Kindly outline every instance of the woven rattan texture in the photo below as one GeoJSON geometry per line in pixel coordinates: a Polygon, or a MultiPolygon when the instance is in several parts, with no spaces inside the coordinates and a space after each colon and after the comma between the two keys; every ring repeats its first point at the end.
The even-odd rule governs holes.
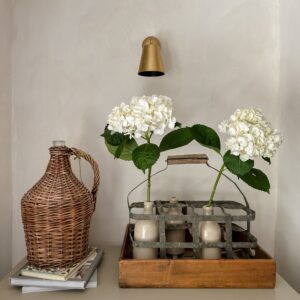
{"type": "Polygon", "coordinates": [[[100,180],[98,165],[89,155],[80,150],[74,148],[60,147],[52,147],[50,150],[51,157],[45,173],[41,179],[25,194],[21,201],[22,214],[22,218],[25,234],[28,261],[33,265],[39,267],[64,267],[77,262],[84,258],[88,253],[88,246],[89,230],[91,217],[95,208],[97,193],[100,180]],[[86,159],[92,166],[94,173],[94,184],[91,192],[82,184],[72,172],[70,164],[70,156],[72,155],[86,159]]]}

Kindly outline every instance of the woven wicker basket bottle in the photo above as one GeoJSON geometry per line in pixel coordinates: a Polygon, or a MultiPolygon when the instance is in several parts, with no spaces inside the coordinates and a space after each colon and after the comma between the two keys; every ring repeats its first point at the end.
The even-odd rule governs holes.
{"type": "Polygon", "coordinates": [[[89,230],[91,217],[95,209],[97,194],[100,179],[98,166],[91,156],[80,150],[66,147],[63,142],[55,141],[50,149],[50,160],[48,166],[44,175],[23,197],[21,201],[22,218],[25,234],[28,262],[37,267],[64,267],[77,262],[84,258],[88,253],[88,246],[89,230]],[[91,192],[79,181],[72,171],[69,158],[73,155],[86,160],[91,164],[94,174],[94,184],[91,192]]]}

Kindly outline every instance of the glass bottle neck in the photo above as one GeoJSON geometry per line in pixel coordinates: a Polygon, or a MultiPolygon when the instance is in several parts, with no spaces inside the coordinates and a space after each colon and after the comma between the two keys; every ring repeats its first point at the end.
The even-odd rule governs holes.
{"type": "Polygon", "coordinates": [[[143,213],[146,214],[153,214],[153,203],[151,202],[146,201],[145,203],[144,201],[144,209],[143,213]]]}
{"type": "Polygon", "coordinates": [[[214,208],[211,206],[204,206],[203,209],[203,214],[206,215],[210,216],[214,214],[214,208]]]}

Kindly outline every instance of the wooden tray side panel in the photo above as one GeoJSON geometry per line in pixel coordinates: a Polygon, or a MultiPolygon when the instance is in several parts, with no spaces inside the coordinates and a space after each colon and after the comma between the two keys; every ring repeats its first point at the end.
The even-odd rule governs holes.
{"type": "Polygon", "coordinates": [[[127,228],[119,261],[119,285],[123,288],[274,288],[276,279],[276,263],[264,250],[259,247],[256,252],[257,258],[253,259],[230,259],[212,260],[190,259],[175,260],[171,259],[141,260],[131,259],[131,252],[132,248],[130,240],[128,228],[127,228]]]}
{"type": "Polygon", "coordinates": [[[161,260],[124,260],[119,262],[119,279],[120,287],[133,287],[140,288],[144,287],[161,288],[274,288],[276,272],[275,264],[273,260],[253,260],[249,261],[243,260],[236,261],[232,260],[213,260],[209,261],[205,260],[172,260],[165,259],[161,260]]]}

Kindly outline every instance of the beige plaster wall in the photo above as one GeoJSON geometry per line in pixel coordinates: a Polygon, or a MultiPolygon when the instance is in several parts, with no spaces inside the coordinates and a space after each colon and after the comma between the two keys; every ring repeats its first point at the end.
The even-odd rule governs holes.
{"type": "Polygon", "coordinates": [[[12,201],[11,168],[11,106],[11,53],[12,49],[11,45],[12,23],[12,2],[9,0],[0,0],[0,146],[1,150],[0,163],[0,239],[1,243],[0,250],[0,278],[11,268],[12,247],[11,243],[12,233],[12,221],[11,217],[12,201]]]}
{"type": "MultiPolygon", "coordinates": [[[[28,0],[16,1],[14,27],[14,60],[13,169],[13,263],[17,262],[26,253],[20,214],[20,198],[42,175],[48,161],[48,149],[53,139],[65,139],[68,146],[75,146],[87,151],[100,163],[102,178],[97,208],[92,222],[91,243],[120,245],[128,219],[126,201],[127,192],[145,177],[129,163],[115,160],[106,150],[100,135],[106,123],[107,116],[113,107],[123,101],[129,101],[132,96],[146,94],[165,94],[174,99],[174,114],[180,122],[187,124],[202,122],[215,128],[238,107],[261,107],[272,124],[278,125],[278,76],[279,68],[278,1],[266,0],[188,0],[117,1],[105,0],[53,0],[49,1],[28,0]],[[161,40],[167,75],[160,78],[145,78],[137,76],[142,40],[149,35],[156,35],[161,40]]],[[[168,172],[153,180],[153,198],[167,198],[174,195],[181,199],[203,199],[208,197],[215,175],[203,167],[196,166],[184,167],[172,167],[168,172]]],[[[273,187],[270,195],[255,191],[240,183],[257,215],[253,230],[263,247],[273,254],[274,246],[275,212],[277,195],[276,182],[277,167],[275,159],[270,169],[264,162],[257,162],[270,177],[273,187]]],[[[217,198],[239,200],[239,196],[231,185],[222,180],[217,198]]],[[[206,151],[195,143],[183,149],[169,153],[199,153],[206,151]]],[[[88,166],[84,163],[84,181],[90,186],[93,178],[88,166]]],[[[145,189],[140,189],[132,199],[143,201],[145,197],[145,189]]],[[[213,165],[220,166],[220,160],[212,152],[208,152],[213,165]]],[[[166,153],[155,169],[163,167],[166,153]]]]}
{"type": "Polygon", "coordinates": [[[300,210],[299,187],[300,180],[299,169],[300,165],[299,161],[300,147],[299,131],[300,125],[299,113],[300,111],[300,87],[299,83],[300,73],[300,61],[299,57],[300,49],[300,43],[299,39],[300,29],[300,2],[296,0],[289,0],[285,1],[281,1],[281,16],[280,20],[281,28],[281,73],[280,88],[281,118],[280,125],[284,138],[284,143],[280,152],[278,175],[278,210],[276,224],[276,256],[279,273],[296,289],[300,292],[300,258],[299,254],[300,242],[300,227],[299,216],[300,210]]]}

